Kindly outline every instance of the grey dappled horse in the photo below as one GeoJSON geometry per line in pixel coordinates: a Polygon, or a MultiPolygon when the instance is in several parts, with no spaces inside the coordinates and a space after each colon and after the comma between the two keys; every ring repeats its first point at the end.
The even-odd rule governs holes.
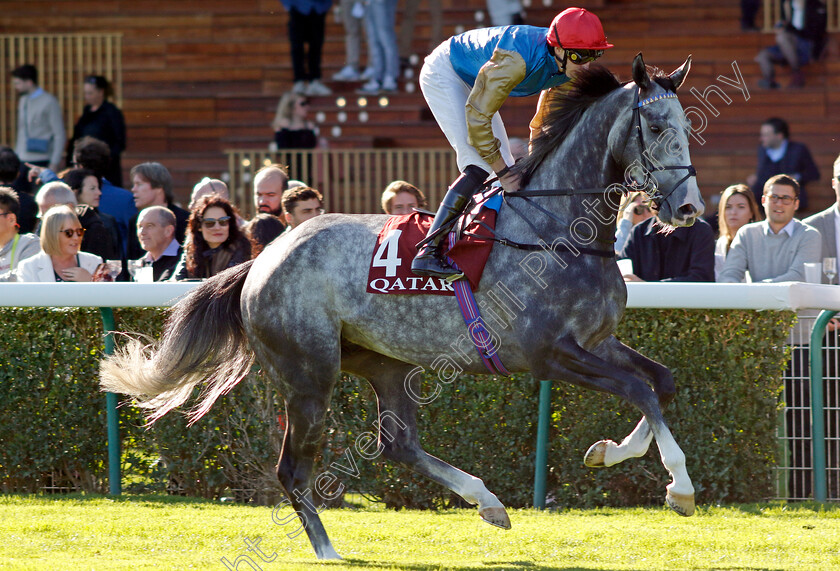
{"type": "MultiPolygon", "coordinates": [[[[204,383],[204,392],[193,418],[202,416],[218,398],[243,378],[256,357],[285,399],[288,426],[276,472],[320,559],[338,558],[313,504],[313,459],[320,446],[327,408],[340,370],[368,379],[377,396],[379,409],[379,443],[374,436],[356,444],[357,452],[371,458],[379,452],[448,488],[478,507],[481,518],[499,527],[511,527],[503,504],[476,478],[423,451],[418,440],[415,418],[417,408],[433,391],[420,392],[418,371],[433,370],[443,377],[457,371],[486,372],[470,343],[454,297],[383,295],[365,293],[372,248],[387,216],[330,214],[314,218],[270,245],[255,261],[232,268],[197,287],[171,311],[160,345],[151,349],[134,340],[102,364],[101,383],[106,390],[133,395],[152,411],[151,421],[186,401],[197,384],[204,383]]],[[[704,209],[688,155],[688,124],[674,92],[682,83],[690,67],[690,58],[671,75],[650,76],[640,54],[633,60],[633,82],[621,85],[609,71],[597,66],[582,71],[567,89],[554,90],[551,112],[531,155],[517,166],[528,182],[521,196],[507,195],[497,221],[497,236],[533,247],[525,250],[497,244],[488,260],[476,298],[509,372],[531,372],[536,379],[560,380],[623,397],[640,409],[644,417],[620,445],[608,440],[595,443],[584,457],[588,466],[608,466],[645,453],[654,436],[672,481],[667,487],[667,504],[685,516],[694,512],[694,489],[685,467],[685,458],[666,425],[660,408],[676,395],[670,370],[621,344],[613,335],[626,305],[626,288],[611,252],[621,184],[650,189],[659,220],[670,225],[689,225],[704,209]]]]}

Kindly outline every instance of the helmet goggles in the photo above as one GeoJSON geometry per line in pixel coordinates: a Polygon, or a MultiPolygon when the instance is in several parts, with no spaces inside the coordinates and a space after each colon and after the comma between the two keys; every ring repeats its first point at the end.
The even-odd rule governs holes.
{"type": "Polygon", "coordinates": [[[569,61],[577,65],[582,65],[596,60],[604,54],[604,50],[584,49],[565,49],[569,61]]]}

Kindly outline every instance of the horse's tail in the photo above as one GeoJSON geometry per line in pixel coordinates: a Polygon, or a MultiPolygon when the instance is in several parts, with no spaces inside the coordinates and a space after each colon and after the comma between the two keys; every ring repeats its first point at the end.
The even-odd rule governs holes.
{"type": "Polygon", "coordinates": [[[103,360],[100,370],[100,386],[107,391],[131,395],[137,399],[139,406],[150,410],[149,422],[153,423],[172,409],[184,403],[198,384],[205,382],[197,404],[190,412],[190,423],[195,422],[209,410],[217,398],[231,389],[247,375],[255,358],[248,345],[243,325],[240,303],[243,284],[253,264],[249,261],[223,272],[203,283],[172,308],[165,323],[162,337],[158,344],[146,345],[136,338],[130,337],[130,341],[115,354],[103,360]]]}

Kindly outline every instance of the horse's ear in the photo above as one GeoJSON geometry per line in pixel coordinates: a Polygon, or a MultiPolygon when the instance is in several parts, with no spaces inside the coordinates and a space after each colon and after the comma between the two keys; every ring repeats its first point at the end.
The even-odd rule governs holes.
{"type": "Polygon", "coordinates": [[[647,89],[650,84],[650,80],[646,66],[643,60],[642,54],[640,51],[634,58],[632,66],[632,71],[634,82],[642,89],[647,89]]]}
{"type": "Polygon", "coordinates": [[[691,55],[689,55],[683,65],[670,74],[669,77],[672,81],[675,87],[675,91],[679,89],[682,84],[687,76],[691,66],[691,55]]]}

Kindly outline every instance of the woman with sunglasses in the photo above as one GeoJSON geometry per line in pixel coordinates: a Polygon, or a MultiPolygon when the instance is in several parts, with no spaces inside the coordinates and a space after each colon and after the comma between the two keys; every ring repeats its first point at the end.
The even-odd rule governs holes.
{"type": "Polygon", "coordinates": [[[176,267],[171,279],[175,281],[189,279],[205,279],[211,277],[224,270],[251,259],[251,246],[249,240],[242,233],[236,223],[238,212],[227,200],[216,195],[205,195],[197,201],[190,215],[183,257],[176,267]]]}
{"type": "Polygon", "coordinates": [[[91,282],[93,273],[103,260],[97,255],[79,251],[85,231],[74,211],[68,205],[58,205],[49,209],[42,219],[40,234],[41,251],[34,256],[20,262],[18,266],[18,281],[27,282],[91,282]]]}
{"type": "MultiPolygon", "coordinates": [[[[582,8],[569,8],[556,16],[548,29],[531,26],[510,26],[474,29],[446,40],[427,57],[420,74],[421,90],[437,122],[456,152],[460,176],[448,189],[428,233],[429,239],[420,249],[411,269],[417,275],[458,279],[457,272],[442,259],[440,246],[447,232],[436,232],[457,217],[490,173],[496,174],[505,190],[516,191],[520,182],[508,170],[514,161],[499,110],[508,96],[520,97],[534,95],[569,81],[569,64],[584,65],[600,57],[605,49],[613,47],[607,40],[598,16],[582,8]]],[[[540,114],[539,105],[531,131],[539,128],[540,114]]]]}

